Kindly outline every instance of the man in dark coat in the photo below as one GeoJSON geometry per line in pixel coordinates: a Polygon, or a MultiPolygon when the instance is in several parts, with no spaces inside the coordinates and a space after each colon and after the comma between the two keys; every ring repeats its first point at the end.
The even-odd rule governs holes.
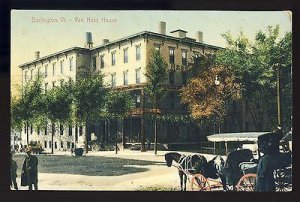
{"type": "Polygon", "coordinates": [[[34,185],[34,189],[37,190],[38,190],[38,170],[37,165],[38,167],[38,161],[37,157],[31,154],[31,150],[30,148],[26,151],[27,155],[24,161],[22,169],[21,182],[21,186],[29,186],[29,190],[32,190],[32,184],[34,185]]]}
{"type": "Polygon", "coordinates": [[[255,190],[261,192],[275,192],[276,189],[275,184],[274,174],[273,173],[276,168],[277,170],[280,153],[279,150],[279,141],[280,135],[277,133],[270,133],[259,137],[258,142],[259,149],[264,155],[260,158],[257,169],[257,177],[256,186],[255,190]]]}
{"type": "Polygon", "coordinates": [[[12,155],[11,153],[11,175],[10,173],[11,181],[11,187],[13,184],[14,189],[17,190],[18,190],[17,181],[16,183],[17,174],[17,170],[18,166],[15,160],[13,160],[12,155]]]}

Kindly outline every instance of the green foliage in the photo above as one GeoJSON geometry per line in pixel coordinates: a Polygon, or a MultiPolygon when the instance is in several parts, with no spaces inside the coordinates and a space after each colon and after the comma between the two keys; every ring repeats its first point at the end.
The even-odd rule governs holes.
{"type": "Polygon", "coordinates": [[[129,112],[133,109],[134,105],[134,101],[130,94],[128,92],[124,91],[112,91],[108,93],[105,100],[105,108],[107,115],[113,117],[124,118],[128,112],[129,112]]]}
{"type": "Polygon", "coordinates": [[[71,123],[73,116],[72,118],[73,113],[72,108],[73,101],[72,92],[72,88],[71,90],[72,84],[70,83],[64,83],[59,87],[55,87],[47,91],[42,97],[44,108],[43,108],[45,116],[53,123],[58,123],[64,124],[71,123]]]}
{"type": "Polygon", "coordinates": [[[33,124],[39,119],[43,116],[42,108],[41,103],[41,95],[42,91],[41,84],[42,81],[40,77],[37,77],[33,80],[28,82],[24,87],[21,98],[14,98],[12,99],[11,108],[11,122],[12,128],[17,130],[20,131],[25,122],[30,123],[28,124],[33,124]]]}
{"type": "Polygon", "coordinates": [[[104,105],[104,101],[107,90],[103,84],[103,75],[94,73],[96,74],[90,74],[86,77],[78,77],[76,82],[71,89],[73,94],[73,105],[74,107],[76,120],[80,123],[84,123],[87,119],[94,120],[99,117],[103,109],[104,105]]]}
{"type": "Polygon", "coordinates": [[[159,98],[162,98],[165,93],[165,88],[164,86],[166,81],[168,77],[167,63],[166,62],[161,55],[159,51],[153,49],[151,55],[151,59],[146,67],[146,72],[145,76],[147,77],[147,83],[145,87],[146,92],[149,96],[152,101],[153,105],[157,104],[159,98]]]}
{"type": "Polygon", "coordinates": [[[268,126],[263,130],[270,130],[276,126],[276,66],[280,66],[282,73],[281,80],[282,86],[283,110],[284,114],[283,119],[286,120],[285,126],[288,127],[291,114],[292,87],[291,78],[292,52],[292,34],[287,32],[282,39],[278,39],[279,33],[279,26],[274,27],[269,26],[266,33],[259,31],[256,35],[254,41],[252,42],[241,33],[237,38],[233,38],[230,33],[223,34],[223,36],[227,42],[227,48],[217,52],[216,63],[222,65],[229,66],[232,70],[241,84],[243,97],[247,99],[249,104],[250,110],[258,129],[262,130],[261,125],[263,121],[257,117],[261,117],[255,109],[257,105],[261,105],[260,113],[263,113],[268,126]]]}

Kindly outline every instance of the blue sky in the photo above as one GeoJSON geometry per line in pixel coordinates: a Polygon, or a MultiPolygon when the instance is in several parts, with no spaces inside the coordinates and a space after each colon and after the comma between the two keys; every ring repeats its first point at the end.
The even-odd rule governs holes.
{"type": "Polygon", "coordinates": [[[19,81],[21,73],[17,65],[34,60],[34,52],[39,50],[42,57],[48,54],[75,46],[82,47],[85,39],[85,32],[92,31],[94,46],[100,45],[102,38],[107,38],[111,41],[142,31],[149,31],[158,32],[158,27],[159,21],[165,21],[167,24],[167,34],[176,29],[182,29],[187,31],[187,37],[195,38],[196,31],[203,31],[204,43],[225,47],[225,41],[220,34],[230,31],[235,36],[242,30],[244,35],[252,39],[259,30],[265,31],[269,25],[273,26],[280,25],[280,38],[287,32],[292,31],[291,13],[286,11],[111,11],[54,11],[12,10],[11,15],[11,79],[13,84],[19,81]],[[35,22],[34,19],[58,19],[58,23],[35,22]],[[86,18],[97,18],[99,23],[92,23],[86,22],[86,18]],[[76,22],[75,18],[80,19],[84,19],[85,22],[76,22]],[[113,22],[102,22],[102,17],[113,22]]]}

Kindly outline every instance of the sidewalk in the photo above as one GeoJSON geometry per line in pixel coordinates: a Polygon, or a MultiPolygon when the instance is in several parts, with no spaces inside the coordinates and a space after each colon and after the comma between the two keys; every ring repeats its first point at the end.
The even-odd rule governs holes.
{"type": "MultiPolygon", "coordinates": [[[[126,151],[119,151],[117,155],[114,151],[109,151],[89,152],[86,156],[98,156],[119,158],[150,161],[157,162],[153,165],[123,165],[123,167],[147,168],[145,172],[132,173],[118,176],[92,176],[68,174],[48,173],[39,173],[39,190],[60,190],[97,191],[105,190],[114,191],[132,191],[142,189],[148,187],[166,187],[178,190],[180,189],[180,184],[177,167],[167,167],[165,163],[164,154],[171,151],[159,151],[156,156],[153,151],[142,152],[138,151],[124,150],[126,151]]],[[[60,155],[71,156],[71,152],[55,152],[55,155],[60,155]]],[[[209,160],[215,155],[204,155],[209,160]]],[[[27,187],[19,187],[20,190],[27,190],[27,187]]],[[[186,152],[179,152],[187,155],[192,153],[186,152]]],[[[20,178],[17,178],[18,185],[20,185],[20,178]]],[[[188,182],[186,186],[189,186],[188,182]]]]}

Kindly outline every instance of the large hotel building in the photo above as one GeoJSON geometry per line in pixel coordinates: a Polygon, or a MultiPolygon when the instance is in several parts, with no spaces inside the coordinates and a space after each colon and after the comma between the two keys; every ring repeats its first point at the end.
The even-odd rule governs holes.
{"type": "MultiPolygon", "coordinates": [[[[170,36],[166,34],[166,22],[160,22],[158,33],[146,31],[138,33],[113,41],[109,41],[109,39],[103,39],[102,44],[98,46],[94,46],[91,33],[87,32],[84,47],[72,47],[40,58],[40,52],[36,51],[34,60],[19,66],[22,70],[22,87],[38,74],[44,75],[43,83],[43,87],[45,91],[55,86],[60,86],[62,82],[72,79],[76,82],[79,68],[92,68],[93,71],[100,71],[105,75],[104,81],[107,86],[121,90],[129,91],[135,99],[136,107],[131,114],[121,123],[116,124],[111,120],[100,120],[88,126],[88,140],[93,140],[96,136],[99,141],[104,142],[114,141],[115,136],[114,133],[116,127],[123,127],[123,131],[125,135],[127,142],[139,142],[142,134],[146,139],[153,142],[154,138],[154,130],[152,121],[148,119],[144,115],[153,111],[152,106],[145,92],[144,87],[147,81],[145,74],[147,64],[151,58],[151,49],[158,49],[168,64],[169,72],[169,77],[166,83],[168,92],[160,104],[160,110],[162,114],[187,114],[187,110],[180,102],[179,89],[184,85],[187,80],[188,76],[184,68],[193,57],[202,54],[213,54],[221,48],[203,43],[203,33],[200,31],[196,33],[196,39],[187,37],[187,32],[183,30],[179,29],[172,31],[170,36]]],[[[241,131],[245,129],[246,115],[242,112],[244,111],[239,103],[235,103],[221,126],[216,127],[212,126],[198,126],[197,124],[185,125],[179,125],[168,123],[160,124],[158,130],[158,140],[160,143],[175,142],[185,142],[189,141],[198,142],[206,140],[206,136],[220,130],[223,132],[230,132],[241,131]]],[[[74,142],[83,142],[85,129],[81,126],[73,126],[69,127],[61,126],[55,126],[54,147],[55,150],[68,150],[74,147],[74,142]]],[[[28,132],[29,140],[39,142],[43,147],[47,151],[51,150],[51,125],[46,128],[38,130],[34,128],[22,130],[22,137],[26,137],[28,132]]],[[[26,138],[22,138],[22,145],[27,145],[26,138]]]]}

